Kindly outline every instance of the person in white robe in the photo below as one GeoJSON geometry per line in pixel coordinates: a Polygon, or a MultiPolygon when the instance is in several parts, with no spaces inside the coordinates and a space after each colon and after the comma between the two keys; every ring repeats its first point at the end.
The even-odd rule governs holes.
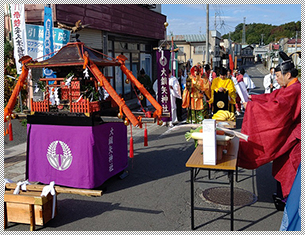
{"type": "Polygon", "coordinates": [[[182,99],[181,95],[181,91],[180,86],[178,79],[174,76],[173,76],[171,71],[170,70],[169,77],[169,85],[170,93],[171,107],[171,111],[172,121],[169,122],[169,126],[172,127],[174,126],[172,125],[178,123],[177,114],[176,108],[177,110],[176,102],[176,98],[182,99]]]}
{"type": "Polygon", "coordinates": [[[266,94],[270,93],[275,90],[280,88],[281,87],[278,83],[276,79],[274,71],[275,71],[274,67],[271,67],[270,69],[270,73],[264,77],[264,79],[263,84],[265,88],[265,92],[266,94]]]}
{"type": "Polygon", "coordinates": [[[236,91],[237,96],[236,97],[236,105],[235,103],[236,111],[236,115],[239,116],[243,109],[242,104],[243,102],[247,102],[248,101],[248,97],[249,95],[247,91],[246,86],[242,79],[238,80],[236,76],[240,76],[237,73],[236,69],[234,72],[233,70],[233,75],[231,76],[231,80],[233,81],[236,91]]]}
{"type": "Polygon", "coordinates": [[[243,80],[246,86],[247,90],[250,90],[255,88],[256,87],[254,83],[250,77],[245,71],[243,68],[240,70],[240,74],[244,75],[243,76],[243,80]]]}

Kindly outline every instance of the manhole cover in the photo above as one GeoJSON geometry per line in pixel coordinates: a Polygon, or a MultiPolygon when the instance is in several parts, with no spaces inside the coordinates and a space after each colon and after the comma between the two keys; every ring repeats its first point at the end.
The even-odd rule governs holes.
{"type": "MultiPolygon", "coordinates": [[[[213,187],[215,188],[210,188],[203,191],[203,197],[207,200],[214,203],[229,206],[230,204],[230,187],[213,187]]],[[[252,204],[256,202],[257,200],[257,196],[252,193],[248,191],[238,188],[234,188],[234,206],[243,206],[252,204]]]]}

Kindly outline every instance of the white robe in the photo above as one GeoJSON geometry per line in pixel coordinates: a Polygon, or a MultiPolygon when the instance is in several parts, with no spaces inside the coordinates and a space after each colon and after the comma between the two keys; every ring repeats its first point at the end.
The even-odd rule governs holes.
{"type": "Polygon", "coordinates": [[[241,98],[241,102],[248,102],[248,97],[249,95],[247,91],[245,83],[243,81],[239,82],[237,81],[236,77],[232,76],[231,79],[233,81],[236,91],[236,92],[239,96],[241,98]]]}
{"type": "Polygon", "coordinates": [[[231,79],[233,82],[235,86],[238,82],[236,78],[237,77],[232,76],[231,79]]]}
{"type": "Polygon", "coordinates": [[[248,90],[249,89],[254,89],[256,87],[254,83],[247,73],[246,72],[243,76],[243,80],[248,90]]]}
{"type": "Polygon", "coordinates": [[[172,123],[178,122],[176,110],[177,109],[176,104],[176,98],[182,99],[181,96],[181,91],[179,83],[177,78],[173,76],[172,75],[169,79],[169,86],[172,86],[173,88],[172,90],[170,87],[170,93],[171,107],[172,123]]]}
{"type": "Polygon", "coordinates": [[[275,77],[275,75],[269,74],[265,76],[264,79],[263,84],[265,88],[265,93],[270,93],[270,89],[271,79],[272,81],[273,87],[273,91],[280,88],[281,87],[278,83],[275,77]]]}

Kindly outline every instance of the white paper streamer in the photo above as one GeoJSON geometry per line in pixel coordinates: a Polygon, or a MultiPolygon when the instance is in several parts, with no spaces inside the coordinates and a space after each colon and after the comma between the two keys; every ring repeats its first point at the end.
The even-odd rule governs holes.
{"type": "Polygon", "coordinates": [[[50,181],[50,184],[44,187],[40,196],[45,196],[45,197],[50,193],[53,197],[52,213],[52,219],[54,218],[55,214],[55,210],[56,198],[56,194],[55,190],[54,185],[55,184],[53,180],[51,183],[50,181]]]}
{"type": "Polygon", "coordinates": [[[74,76],[74,74],[72,75],[66,80],[65,84],[66,86],[70,86],[71,81],[74,76]]]}
{"type": "Polygon", "coordinates": [[[5,189],[5,185],[8,183],[13,183],[13,181],[9,179],[6,179],[5,177],[4,182],[4,191],[5,189]]]}
{"type": "Polygon", "coordinates": [[[26,191],[26,185],[30,185],[30,183],[26,180],[27,181],[22,181],[18,182],[16,187],[13,193],[14,194],[19,194],[20,190],[20,186],[21,188],[21,190],[26,191]]]}
{"type": "Polygon", "coordinates": [[[82,72],[86,75],[84,75],[84,79],[88,79],[89,77],[88,68],[87,68],[82,72]]]}
{"type": "Polygon", "coordinates": [[[38,84],[36,82],[35,87],[34,93],[37,93],[39,90],[38,84]]]}

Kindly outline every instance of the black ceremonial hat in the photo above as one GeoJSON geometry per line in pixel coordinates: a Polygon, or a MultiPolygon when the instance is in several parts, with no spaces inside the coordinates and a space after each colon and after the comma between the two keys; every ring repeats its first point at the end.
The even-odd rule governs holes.
{"type": "Polygon", "coordinates": [[[223,67],[221,67],[220,71],[220,75],[226,75],[227,73],[227,69],[223,67]]]}
{"type": "Polygon", "coordinates": [[[280,51],[279,54],[283,61],[284,62],[282,62],[275,68],[275,72],[277,72],[281,71],[283,73],[285,71],[290,71],[293,67],[294,69],[294,65],[291,58],[284,52],[282,51],[280,51]]]}

